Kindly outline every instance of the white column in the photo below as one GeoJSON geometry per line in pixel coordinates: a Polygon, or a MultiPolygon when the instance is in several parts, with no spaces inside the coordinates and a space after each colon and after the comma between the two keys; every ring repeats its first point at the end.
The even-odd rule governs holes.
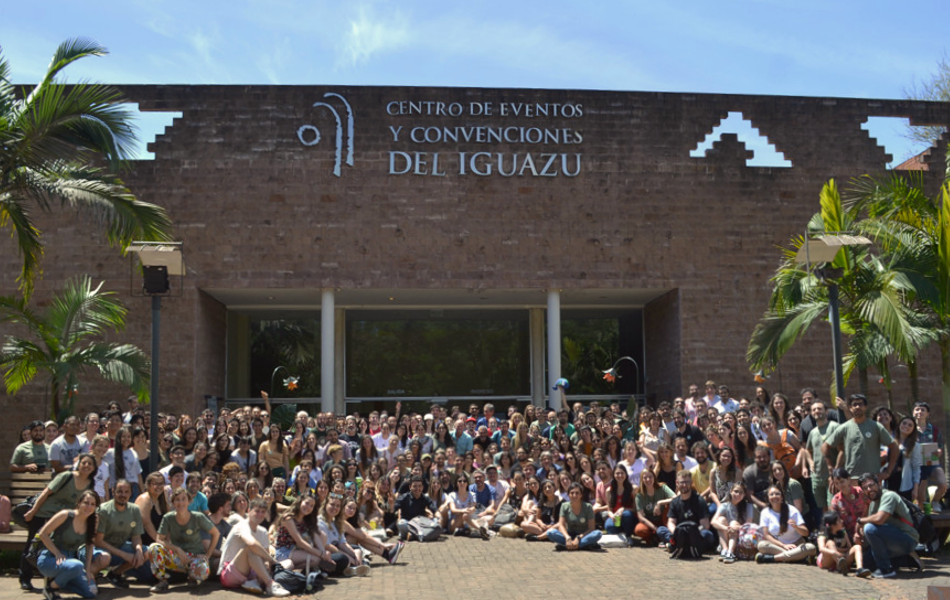
{"type": "Polygon", "coordinates": [[[335,354],[335,298],[333,289],[324,289],[322,293],[321,316],[321,412],[334,412],[335,354]]]}
{"type": "Polygon", "coordinates": [[[549,408],[557,409],[559,404],[559,398],[553,390],[555,383],[561,376],[561,344],[560,321],[560,298],[558,290],[549,290],[547,298],[547,352],[548,374],[547,395],[549,408]]]}
{"type": "Polygon", "coordinates": [[[546,402],[545,383],[545,311],[539,307],[529,309],[529,327],[531,378],[531,401],[534,406],[539,408],[544,407],[546,402]]]}

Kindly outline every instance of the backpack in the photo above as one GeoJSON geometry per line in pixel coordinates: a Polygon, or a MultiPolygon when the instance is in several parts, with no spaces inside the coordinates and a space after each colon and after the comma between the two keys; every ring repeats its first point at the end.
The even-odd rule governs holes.
{"type": "Polygon", "coordinates": [[[292,594],[312,593],[317,591],[320,585],[319,579],[320,571],[316,571],[312,572],[308,575],[298,572],[285,569],[277,563],[273,571],[273,579],[285,589],[292,594]]]}
{"type": "Polygon", "coordinates": [[[439,522],[431,518],[423,516],[417,516],[410,520],[408,526],[408,530],[409,534],[413,535],[421,542],[425,542],[438,540],[442,532],[439,522]]]}
{"type": "Polygon", "coordinates": [[[931,554],[940,548],[940,542],[931,516],[924,513],[917,505],[902,497],[903,502],[908,511],[911,518],[910,522],[903,521],[917,530],[919,537],[918,544],[924,548],[921,551],[927,554],[931,554]]]}
{"type": "Polygon", "coordinates": [[[700,558],[702,554],[702,550],[704,546],[704,541],[697,523],[692,521],[685,521],[677,524],[670,541],[671,553],[671,558],[700,558]]]}

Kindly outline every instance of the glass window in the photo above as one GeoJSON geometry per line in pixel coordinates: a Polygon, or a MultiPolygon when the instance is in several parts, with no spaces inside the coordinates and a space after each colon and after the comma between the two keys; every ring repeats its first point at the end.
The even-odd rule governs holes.
{"type": "Polygon", "coordinates": [[[562,312],[561,327],[562,344],[561,373],[570,382],[569,395],[633,393],[642,392],[643,363],[642,354],[642,310],[618,312],[566,310],[562,312]],[[632,356],[641,366],[639,386],[633,365],[626,361],[618,367],[621,378],[614,383],[608,383],[603,378],[603,371],[611,367],[618,358],[626,355],[632,356]]]}
{"type": "Polygon", "coordinates": [[[259,396],[261,390],[267,391],[274,398],[296,398],[319,397],[321,392],[320,375],[320,315],[312,313],[258,313],[242,314],[233,312],[229,314],[228,396],[232,398],[254,398],[259,396]],[[297,389],[291,390],[286,387],[284,380],[291,376],[297,378],[297,389]],[[274,370],[280,366],[285,367],[274,376],[274,370]]]}
{"type": "Polygon", "coordinates": [[[348,311],[346,326],[346,396],[351,397],[462,396],[530,395],[530,355],[527,311],[491,311],[433,310],[429,311],[348,311]]]}

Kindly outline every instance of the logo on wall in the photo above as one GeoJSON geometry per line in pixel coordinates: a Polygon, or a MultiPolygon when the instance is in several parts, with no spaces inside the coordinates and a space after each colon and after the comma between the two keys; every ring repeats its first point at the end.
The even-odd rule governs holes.
{"type": "MultiPolygon", "coordinates": [[[[353,111],[349,103],[342,95],[335,93],[327,93],[323,95],[327,102],[318,101],[314,103],[312,107],[328,109],[335,119],[336,127],[335,156],[333,174],[340,178],[343,161],[349,166],[354,165],[353,148],[354,123],[353,111]],[[344,109],[346,124],[346,132],[344,136],[343,119],[340,111],[334,105],[330,104],[334,99],[338,99],[344,109]],[[346,146],[344,155],[344,141],[346,146]]],[[[314,125],[306,124],[299,127],[297,131],[297,137],[304,146],[315,146],[319,144],[322,138],[320,130],[314,125]]]]}

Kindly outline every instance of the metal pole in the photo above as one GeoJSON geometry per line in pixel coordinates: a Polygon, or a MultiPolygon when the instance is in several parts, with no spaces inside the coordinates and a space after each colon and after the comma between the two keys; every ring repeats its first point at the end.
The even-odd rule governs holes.
{"type": "Polygon", "coordinates": [[[828,285],[829,307],[829,316],[832,327],[832,349],[834,361],[835,392],[838,397],[844,397],[844,384],[842,360],[841,347],[841,335],[839,309],[839,289],[837,285],[833,280],[829,280],[828,285]]]}
{"type": "Polygon", "coordinates": [[[149,472],[157,471],[159,462],[158,429],[158,402],[160,317],[161,299],[160,295],[152,295],[152,336],[151,359],[150,402],[150,428],[149,435],[150,439],[149,472]]]}

